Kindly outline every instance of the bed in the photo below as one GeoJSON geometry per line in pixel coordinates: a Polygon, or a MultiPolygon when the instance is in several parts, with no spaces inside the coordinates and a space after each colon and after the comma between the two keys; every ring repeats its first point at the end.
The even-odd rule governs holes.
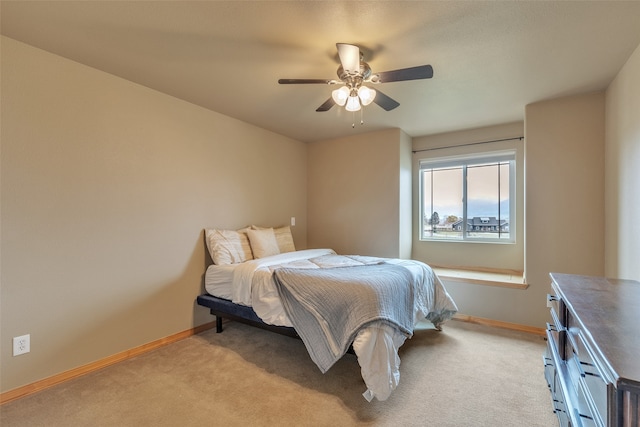
{"type": "Polygon", "coordinates": [[[426,264],[416,261],[353,255],[339,255],[330,249],[295,250],[289,227],[276,228],[248,228],[236,231],[206,230],[206,241],[214,263],[208,267],[205,276],[205,294],[197,296],[197,303],[210,309],[211,314],[216,315],[216,332],[222,332],[222,318],[228,318],[287,335],[301,338],[311,358],[323,373],[350,349],[356,354],[366,388],[363,395],[369,402],[373,399],[386,400],[397,386],[400,380],[398,349],[412,334],[416,324],[426,318],[438,329],[457,312],[457,307],[434,272],[426,264]]]}

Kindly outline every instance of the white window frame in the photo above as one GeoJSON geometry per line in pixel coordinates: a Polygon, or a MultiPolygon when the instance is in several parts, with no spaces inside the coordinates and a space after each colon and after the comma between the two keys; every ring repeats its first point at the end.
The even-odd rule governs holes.
{"type": "Polygon", "coordinates": [[[423,159],[419,160],[419,213],[420,217],[419,240],[433,242],[472,242],[498,244],[516,244],[516,165],[517,153],[515,149],[504,150],[464,155],[423,159]],[[467,213],[467,175],[466,170],[468,166],[495,163],[505,163],[509,163],[509,239],[471,237],[467,235],[467,226],[468,222],[467,213]],[[455,167],[463,167],[462,189],[463,199],[462,237],[458,239],[444,239],[425,235],[425,225],[424,180],[423,171],[428,170],[452,168],[455,167]]]}

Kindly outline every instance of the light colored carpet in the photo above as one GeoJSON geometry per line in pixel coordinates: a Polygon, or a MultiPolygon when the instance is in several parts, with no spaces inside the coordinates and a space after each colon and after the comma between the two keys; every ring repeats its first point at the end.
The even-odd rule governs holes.
{"type": "Polygon", "coordinates": [[[365,388],[355,356],[348,354],[323,375],[309,358],[301,341],[234,322],[226,323],[224,333],[218,334],[211,330],[0,407],[0,423],[3,427],[18,426],[290,426],[558,426],[543,373],[542,358],[545,342],[538,336],[457,321],[449,321],[440,333],[429,325],[423,324],[400,350],[401,366],[400,384],[387,401],[368,403],[361,395],[365,388]]]}

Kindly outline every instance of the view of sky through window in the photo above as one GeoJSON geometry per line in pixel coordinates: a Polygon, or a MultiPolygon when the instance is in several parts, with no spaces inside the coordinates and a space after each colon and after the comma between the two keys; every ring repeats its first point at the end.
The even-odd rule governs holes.
{"type": "Polygon", "coordinates": [[[467,223],[466,228],[468,237],[491,238],[509,238],[510,200],[510,162],[493,162],[489,163],[428,169],[422,169],[422,189],[424,237],[460,239],[465,228],[462,222],[464,215],[465,167],[466,169],[466,213],[467,223]]]}

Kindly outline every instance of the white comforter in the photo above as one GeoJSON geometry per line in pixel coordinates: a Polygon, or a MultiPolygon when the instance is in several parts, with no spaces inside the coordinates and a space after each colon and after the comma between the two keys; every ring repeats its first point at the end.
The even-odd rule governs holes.
{"type": "MultiPolygon", "coordinates": [[[[449,319],[457,311],[457,307],[438,278],[426,264],[417,261],[358,256],[348,256],[336,255],[332,249],[311,249],[282,254],[249,261],[237,265],[233,267],[230,294],[232,302],[252,307],[256,313],[265,323],[281,326],[292,326],[281,304],[272,274],[273,270],[284,265],[290,268],[321,268],[379,263],[381,260],[407,268],[419,286],[415,289],[414,324],[426,318],[432,321],[438,329],[441,323],[449,319]]],[[[367,389],[362,395],[370,402],[373,398],[385,401],[400,382],[398,349],[404,342],[406,338],[404,334],[387,325],[381,324],[373,324],[359,331],[354,341],[353,345],[367,389]]],[[[209,268],[214,270],[218,267],[209,268]]]]}

